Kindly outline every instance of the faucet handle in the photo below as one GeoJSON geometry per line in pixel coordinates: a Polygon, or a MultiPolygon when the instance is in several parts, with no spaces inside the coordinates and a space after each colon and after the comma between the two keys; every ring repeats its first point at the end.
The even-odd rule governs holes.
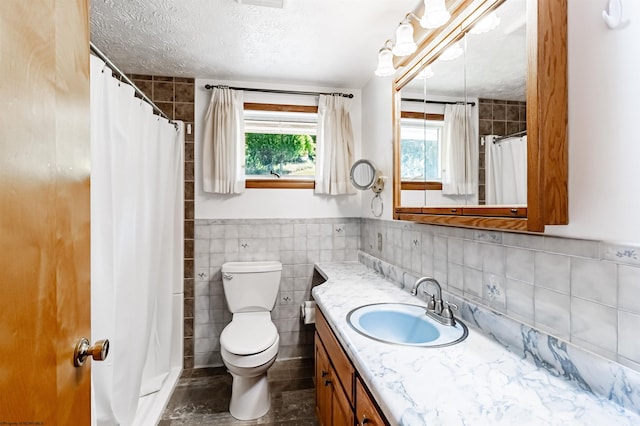
{"type": "Polygon", "coordinates": [[[444,301],[445,307],[442,311],[441,315],[445,319],[446,319],[448,324],[451,325],[455,325],[455,321],[451,307],[455,310],[458,310],[458,306],[455,304],[444,301]]]}
{"type": "Polygon", "coordinates": [[[423,293],[429,296],[429,299],[427,303],[427,310],[431,311],[435,311],[436,309],[436,302],[434,294],[432,294],[424,290],[423,293]]]}
{"type": "Polygon", "coordinates": [[[452,309],[458,311],[459,308],[458,307],[456,304],[448,302],[449,301],[443,301],[444,305],[445,303],[446,308],[454,308],[452,309]]]}

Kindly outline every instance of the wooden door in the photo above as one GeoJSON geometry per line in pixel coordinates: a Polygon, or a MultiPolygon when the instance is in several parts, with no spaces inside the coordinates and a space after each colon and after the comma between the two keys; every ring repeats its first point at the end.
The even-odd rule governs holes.
{"type": "Polygon", "coordinates": [[[73,366],[73,353],[76,342],[82,337],[90,338],[90,270],[89,129],[89,61],[88,0],[41,0],[36,3],[22,0],[2,0],[0,5],[0,97],[2,104],[0,119],[0,282],[0,421],[19,424],[90,425],[90,362],[80,369],[73,366]]]}

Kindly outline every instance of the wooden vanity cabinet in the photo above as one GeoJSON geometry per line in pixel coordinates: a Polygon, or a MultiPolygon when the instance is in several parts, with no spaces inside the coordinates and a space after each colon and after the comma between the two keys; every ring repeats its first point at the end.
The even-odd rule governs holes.
{"type": "Polygon", "coordinates": [[[384,426],[386,423],[382,415],[369,395],[359,377],[356,381],[356,419],[358,425],[377,426],[384,426]]]}
{"type": "Polygon", "coordinates": [[[321,341],[316,334],[315,343],[316,381],[315,385],[316,393],[316,412],[320,426],[353,426],[354,422],[353,409],[333,367],[321,341]]]}
{"type": "Polygon", "coordinates": [[[380,425],[388,424],[368,394],[364,385],[358,377],[354,367],[334,335],[321,311],[317,307],[316,312],[315,358],[316,412],[320,426],[335,426],[344,425],[351,426],[355,424],[380,425]]]}

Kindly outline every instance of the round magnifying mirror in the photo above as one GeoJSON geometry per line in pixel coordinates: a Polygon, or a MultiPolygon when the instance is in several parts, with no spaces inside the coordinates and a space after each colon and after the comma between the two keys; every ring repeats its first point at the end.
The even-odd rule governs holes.
{"type": "Polygon", "coordinates": [[[377,175],[375,167],[371,161],[364,159],[360,159],[355,162],[351,168],[350,173],[350,179],[354,187],[360,190],[364,190],[372,188],[376,180],[377,175]]]}

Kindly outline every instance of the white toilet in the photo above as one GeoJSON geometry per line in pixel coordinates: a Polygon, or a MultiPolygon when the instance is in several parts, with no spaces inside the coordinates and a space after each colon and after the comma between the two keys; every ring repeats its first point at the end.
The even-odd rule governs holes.
{"type": "Polygon", "coordinates": [[[221,269],[225,296],[229,309],[233,315],[232,320],[223,330],[220,337],[221,355],[224,363],[233,377],[231,402],[229,411],[232,416],[240,420],[251,420],[262,416],[268,412],[270,407],[270,397],[267,378],[267,370],[275,361],[279,346],[279,336],[270,314],[276,302],[282,269],[282,263],[273,261],[262,262],[230,262],[223,264],[221,269]]]}

